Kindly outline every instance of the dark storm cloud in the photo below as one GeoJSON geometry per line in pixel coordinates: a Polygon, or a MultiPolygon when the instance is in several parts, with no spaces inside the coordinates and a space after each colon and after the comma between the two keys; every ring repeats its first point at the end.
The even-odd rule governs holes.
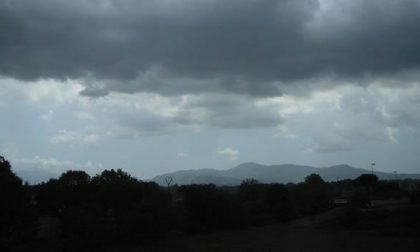
{"type": "Polygon", "coordinates": [[[177,0],[157,1],[111,0],[105,1],[83,0],[66,1],[48,0],[29,1],[17,0],[0,0],[0,75],[21,79],[55,78],[60,79],[70,78],[83,80],[87,88],[82,94],[90,96],[100,96],[112,91],[126,92],[151,91],[166,94],[171,94],[227,91],[262,96],[281,94],[277,83],[287,83],[329,73],[344,77],[356,78],[368,74],[379,75],[396,73],[402,70],[419,68],[420,62],[420,30],[417,26],[420,22],[420,3],[416,0],[323,1],[309,0],[230,0],[177,0]]]}

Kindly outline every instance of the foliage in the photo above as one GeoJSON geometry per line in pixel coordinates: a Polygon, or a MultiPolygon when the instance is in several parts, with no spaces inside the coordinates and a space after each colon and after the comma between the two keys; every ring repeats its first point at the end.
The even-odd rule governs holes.
{"type": "Polygon", "coordinates": [[[298,206],[298,211],[300,215],[317,214],[329,208],[332,197],[332,191],[329,184],[328,184],[317,174],[311,174],[305,178],[305,182],[299,183],[293,191],[297,206],[298,206]]]}
{"type": "MultiPolygon", "coordinates": [[[[91,177],[84,171],[71,170],[64,173],[58,178],[33,186],[22,185],[22,181],[12,172],[10,163],[0,156],[0,199],[3,206],[0,210],[0,251],[26,251],[28,247],[39,248],[42,252],[46,247],[51,251],[74,250],[96,250],[107,247],[126,247],[144,245],[163,239],[167,233],[173,231],[195,233],[209,232],[218,229],[241,228],[249,226],[288,221],[297,217],[321,213],[329,209],[334,198],[346,197],[350,204],[344,220],[347,226],[367,224],[367,214],[357,209],[369,206],[371,198],[387,199],[407,197],[411,195],[412,204],[420,202],[419,192],[407,192],[395,181],[377,181],[377,178],[369,174],[361,176],[353,181],[346,180],[327,183],[318,174],[310,174],[301,184],[264,184],[252,178],[244,180],[239,187],[218,187],[212,184],[206,185],[192,185],[160,187],[156,183],[140,181],[120,169],[114,170],[106,170],[99,174],[91,177]]],[[[414,212],[418,207],[401,212],[400,219],[393,219],[388,212],[370,216],[373,221],[370,225],[379,225],[382,219],[392,227],[392,220],[399,225],[406,224],[418,228],[420,223],[414,212]]]]}
{"type": "Polygon", "coordinates": [[[233,227],[236,223],[235,213],[233,205],[229,202],[227,194],[217,189],[215,185],[210,184],[208,185],[191,185],[179,187],[178,192],[182,196],[181,207],[182,212],[184,212],[184,218],[185,228],[189,231],[199,232],[219,228],[233,227]]]}
{"type": "Polygon", "coordinates": [[[22,180],[12,172],[10,162],[0,155],[0,200],[1,204],[0,211],[0,250],[16,249],[20,242],[28,240],[32,236],[34,236],[35,229],[33,215],[31,207],[28,205],[29,199],[22,184],[22,180]]]}
{"type": "Polygon", "coordinates": [[[239,186],[238,195],[241,210],[246,214],[248,220],[253,224],[261,224],[272,221],[286,221],[291,219],[294,215],[294,207],[291,196],[288,190],[284,185],[278,184],[262,184],[255,180],[251,180],[247,179],[239,186]]]}
{"type": "Polygon", "coordinates": [[[376,175],[372,174],[362,174],[354,180],[354,183],[359,186],[371,187],[375,185],[378,181],[378,177],[376,175]]]}

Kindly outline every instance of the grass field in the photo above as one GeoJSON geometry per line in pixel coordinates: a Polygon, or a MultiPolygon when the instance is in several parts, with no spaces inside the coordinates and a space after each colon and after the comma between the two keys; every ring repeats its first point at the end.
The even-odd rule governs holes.
{"type": "MultiPolygon", "coordinates": [[[[390,234],[384,234],[375,230],[365,230],[346,228],[335,223],[335,219],[343,213],[344,209],[336,209],[320,215],[296,220],[288,223],[275,225],[270,225],[259,227],[255,227],[243,230],[231,230],[211,233],[209,234],[188,236],[181,234],[171,234],[166,242],[162,244],[157,244],[155,248],[150,248],[146,251],[245,251],[249,252],[270,251],[300,252],[355,251],[377,252],[398,251],[420,251],[420,239],[415,236],[409,236],[390,234]]],[[[144,251],[146,250],[133,250],[132,251],[144,251]]]]}

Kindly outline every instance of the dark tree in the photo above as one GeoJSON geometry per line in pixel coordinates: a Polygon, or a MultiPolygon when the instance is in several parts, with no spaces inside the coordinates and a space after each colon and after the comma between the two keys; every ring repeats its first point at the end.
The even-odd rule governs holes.
{"type": "Polygon", "coordinates": [[[137,200],[142,196],[142,192],[139,188],[139,181],[135,178],[131,177],[131,175],[125,172],[120,169],[116,170],[112,169],[103,171],[100,175],[97,175],[92,178],[92,184],[95,196],[95,199],[104,211],[113,212],[117,212],[131,204],[133,201],[137,200]]]}
{"type": "Polygon", "coordinates": [[[238,191],[238,199],[240,204],[240,208],[247,217],[251,224],[255,224],[257,225],[275,221],[287,221],[294,215],[293,204],[289,190],[284,185],[278,184],[263,184],[254,179],[246,179],[240,184],[238,191]]]}
{"type": "Polygon", "coordinates": [[[22,187],[22,180],[12,172],[10,162],[2,156],[0,156],[0,190],[1,188],[0,194],[2,198],[9,197],[7,198],[12,198],[12,197],[15,193],[17,191],[22,187]]]}
{"type": "Polygon", "coordinates": [[[235,221],[233,217],[233,212],[225,193],[221,191],[213,184],[207,185],[188,185],[179,187],[178,192],[183,198],[181,207],[183,208],[185,215],[185,223],[184,227],[193,232],[199,232],[219,228],[232,226],[235,221]]]}
{"type": "Polygon", "coordinates": [[[330,188],[328,184],[317,174],[311,174],[305,178],[305,182],[298,185],[295,195],[297,203],[299,209],[302,214],[316,214],[328,208],[331,198],[332,193],[330,188]]]}
{"type": "Polygon", "coordinates": [[[371,204],[372,195],[375,187],[376,186],[378,181],[378,177],[376,175],[372,174],[362,174],[353,181],[354,185],[356,186],[357,190],[352,196],[350,199],[350,203],[355,206],[367,206],[371,204]]]}
{"type": "Polygon", "coordinates": [[[19,243],[28,230],[29,226],[27,212],[27,206],[28,198],[22,185],[22,180],[12,172],[10,162],[0,155],[0,233],[0,250],[6,246],[11,243],[19,243]]]}
{"type": "Polygon", "coordinates": [[[78,171],[70,170],[62,174],[58,180],[59,184],[68,187],[74,187],[85,186],[89,184],[90,180],[90,176],[84,171],[78,171]]]}
{"type": "Polygon", "coordinates": [[[166,176],[165,178],[165,182],[167,185],[168,189],[169,189],[171,184],[172,184],[173,180],[174,179],[170,176],[166,176]]]}
{"type": "Polygon", "coordinates": [[[378,177],[376,175],[372,174],[362,174],[354,180],[354,183],[359,186],[371,187],[375,185],[378,181],[378,177]]]}
{"type": "Polygon", "coordinates": [[[254,200],[262,199],[261,196],[263,192],[264,188],[263,190],[264,185],[258,182],[260,181],[257,180],[252,178],[248,178],[243,181],[239,187],[238,194],[241,201],[254,200]]]}
{"type": "Polygon", "coordinates": [[[284,185],[275,183],[268,185],[266,191],[264,200],[266,205],[268,208],[268,213],[273,216],[275,220],[280,221],[286,221],[291,219],[295,215],[294,211],[294,207],[290,193],[284,185]]]}
{"type": "MultiPolygon", "coordinates": [[[[106,170],[90,179],[88,175],[83,172],[74,171],[66,172],[55,182],[59,188],[66,188],[60,193],[70,199],[75,199],[68,196],[73,196],[81,192],[88,195],[88,199],[75,202],[63,210],[60,215],[63,231],[63,237],[79,241],[86,246],[91,246],[95,249],[99,246],[106,246],[123,244],[142,243],[156,240],[168,226],[167,222],[170,220],[170,196],[168,192],[161,190],[156,183],[140,181],[120,169],[116,170],[106,170]]],[[[80,195],[77,199],[87,197],[80,195]]]]}

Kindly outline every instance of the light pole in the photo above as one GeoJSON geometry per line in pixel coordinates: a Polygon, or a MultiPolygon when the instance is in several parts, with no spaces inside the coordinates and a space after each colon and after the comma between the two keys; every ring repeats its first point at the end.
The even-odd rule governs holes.
{"type": "Polygon", "coordinates": [[[375,162],[372,162],[371,165],[371,170],[372,176],[374,174],[373,167],[376,165],[375,162]]]}

